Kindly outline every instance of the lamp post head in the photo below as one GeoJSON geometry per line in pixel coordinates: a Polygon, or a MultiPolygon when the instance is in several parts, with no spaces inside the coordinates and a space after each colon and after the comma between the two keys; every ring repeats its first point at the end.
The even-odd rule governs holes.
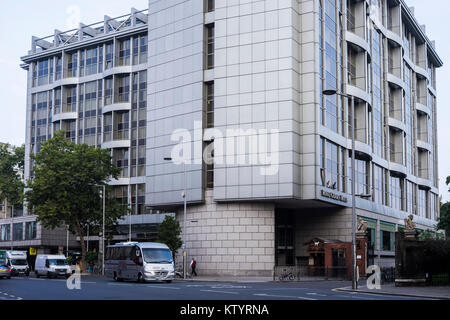
{"type": "Polygon", "coordinates": [[[337,91],[332,89],[327,89],[329,90],[324,90],[322,93],[327,96],[329,96],[336,95],[337,93],[337,91]]]}

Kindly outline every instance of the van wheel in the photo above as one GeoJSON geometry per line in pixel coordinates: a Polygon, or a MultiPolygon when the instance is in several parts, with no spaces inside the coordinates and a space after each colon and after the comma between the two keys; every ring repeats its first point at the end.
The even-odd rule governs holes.
{"type": "Polygon", "coordinates": [[[35,272],[36,278],[40,278],[40,276],[36,270],[35,272]]]}
{"type": "Polygon", "coordinates": [[[141,273],[139,273],[137,277],[137,282],[139,283],[143,283],[144,281],[141,273]]]}

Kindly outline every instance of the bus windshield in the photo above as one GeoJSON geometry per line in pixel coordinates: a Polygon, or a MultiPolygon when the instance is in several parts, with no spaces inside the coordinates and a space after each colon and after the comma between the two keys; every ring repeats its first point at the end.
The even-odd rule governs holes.
{"type": "Polygon", "coordinates": [[[170,250],[168,249],[145,248],[144,248],[142,249],[143,253],[143,257],[145,262],[150,263],[172,263],[173,261],[172,255],[170,250]]]}
{"type": "Polygon", "coordinates": [[[67,261],[64,259],[49,259],[48,262],[49,260],[49,265],[64,266],[68,265],[67,261]]]}

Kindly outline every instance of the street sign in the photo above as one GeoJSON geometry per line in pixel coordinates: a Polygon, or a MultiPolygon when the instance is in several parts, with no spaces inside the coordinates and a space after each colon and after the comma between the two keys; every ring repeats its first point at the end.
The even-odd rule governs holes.
{"type": "Polygon", "coordinates": [[[37,253],[37,252],[36,248],[34,248],[30,247],[29,252],[30,255],[36,255],[37,253]]]}

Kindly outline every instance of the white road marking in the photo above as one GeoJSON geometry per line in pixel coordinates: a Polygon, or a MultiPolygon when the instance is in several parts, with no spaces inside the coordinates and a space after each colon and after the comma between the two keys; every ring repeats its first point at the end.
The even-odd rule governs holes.
{"type": "Polygon", "coordinates": [[[208,292],[218,293],[233,294],[240,294],[237,292],[230,292],[226,291],[212,290],[201,290],[199,291],[208,292]]]}
{"type": "Polygon", "coordinates": [[[317,299],[309,298],[305,297],[293,296],[275,295],[265,294],[253,294],[256,296],[261,296],[272,297],[289,298],[299,299],[308,300],[319,300],[317,299]]]}
{"type": "Polygon", "coordinates": [[[120,284],[112,283],[108,283],[108,285],[119,286],[134,286],[131,284],[120,284]]]}
{"type": "Polygon", "coordinates": [[[181,288],[175,287],[162,286],[154,285],[147,285],[147,287],[152,288],[156,288],[171,289],[178,290],[181,288]]]}
{"type": "Polygon", "coordinates": [[[323,297],[328,296],[326,295],[315,293],[305,293],[308,295],[322,296],[323,297]]]}

